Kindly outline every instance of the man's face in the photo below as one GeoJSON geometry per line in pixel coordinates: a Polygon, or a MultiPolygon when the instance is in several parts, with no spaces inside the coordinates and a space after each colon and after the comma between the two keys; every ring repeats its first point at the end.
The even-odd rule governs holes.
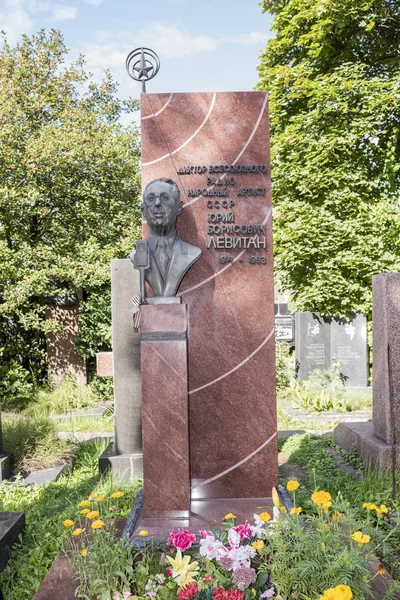
{"type": "Polygon", "coordinates": [[[144,198],[144,214],[151,230],[168,230],[167,233],[171,233],[174,228],[177,216],[181,211],[181,204],[176,202],[173,192],[173,188],[170,184],[163,181],[156,181],[147,187],[144,198]]]}

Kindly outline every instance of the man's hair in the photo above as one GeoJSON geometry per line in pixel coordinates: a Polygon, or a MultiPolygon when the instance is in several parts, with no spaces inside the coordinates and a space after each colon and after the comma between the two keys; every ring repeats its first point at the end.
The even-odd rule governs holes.
{"type": "Polygon", "coordinates": [[[143,196],[144,198],[148,187],[154,183],[160,181],[164,182],[168,184],[172,187],[174,199],[177,204],[180,202],[180,191],[177,185],[172,179],[168,178],[157,178],[148,183],[144,191],[143,196]]]}

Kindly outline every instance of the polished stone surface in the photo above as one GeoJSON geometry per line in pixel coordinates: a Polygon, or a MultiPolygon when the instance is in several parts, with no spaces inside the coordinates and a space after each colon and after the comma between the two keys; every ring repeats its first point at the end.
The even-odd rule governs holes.
{"type": "MultiPolygon", "coordinates": [[[[271,196],[269,161],[268,101],[265,92],[237,92],[239,93],[147,94],[141,97],[142,123],[142,184],[144,188],[151,180],[167,176],[178,183],[184,207],[177,223],[178,234],[186,241],[202,249],[203,255],[185,276],[178,292],[188,307],[190,453],[192,495],[195,499],[210,498],[270,497],[272,486],[277,486],[277,448],[275,382],[273,261],[272,249],[271,196]],[[237,226],[264,225],[267,249],[226,249],[206,248],[215,236],[208,233],[209,220],[209,215],[226,215],[232,213],[237,226]],[[210,173],[209,167],[216,165],[238,166],[265,165],[268,172],[221,174],[210,173]],[[225,187],[229,196],[192,196],[189,189],[216,191],[225,187]],[[207,172],[182,175],[177,171],[186,166],[207,166],[207,172]],[[239,189],[264,189],[265,196],[239,195],[239,189]],[[216,203],[225,199],[234,202],[234,207],[224,208],[216,203]],[[233,177],[234,185],[217,185],[210,180],[219,179],[224,184],[233,177]],[[266,262],[248,262],[253,257],[266,262]]],[[[231,235],[224,233],[220,237],[254,237],[247,234],[231,235]]],[[[148,238],[148,226],[144,224],[143,238],[148,238]]]]}
{"type": "Polygon", "coordinates": [[[143,476],[143,453],[134,454],[130,453],[126,454],[117,454],[114,442],[111,442],[100,456],[99,459],[99,470],[100,474],[104,474],[111,469],[114,481],[132,481],[135,477],[143,476]]]}
{"type": "Polygon", "coordinates": [[[307,380],[316,369],[325,370],[331,367],[335,361],[339,363],[339,371],[347,387],[358,387],[365,388],[368,384],[368,374],[367,361],[368,357],[366,317],[362,314],[354,314],[349,321],[335,317],[325,318],[318,313],[306,312],[295,312],[295,333],[296,369],[297,377],[302,380],[307,380]]]}
{"type": "Polygon", "coordinates": [[[7,562],[11,549],[13,545],[19,543],[19,536],[23,531],[25,527],[25,517],[23,512],[0,512],[0,571],[3,570],[7,562]]]}
{"type": "Polygon", "coordinates": [[[231,512],[235,515],[237,524],[244,523],[247,518],[252,525],[254,521],[254,513],[258,514],[264,511],[268,511],[272,515],[272,498],[220,498],[209,500],[191,500],[190,511],[188,518],[183,518],[179,519],[171,515],[166,515],[162,518],[145,518],[141,515],[131,537],[132,542],[140,541],[140,537],[136,534],[143,529],[149,532],[149,538],[153,536],[158,539],[167,537],[172,529],[189,529],[196,534],[201,530],[208,529],[215,527],[221,527],[225,515],[231,512]]]}
{"type": "Polygon", "coordinates": [[[0,482],[4,480],[9,479],[11,475],[13,464],[13,455],[8,452],[4,452],[0,454],[0,482]]]}
{"type": "Polygon", "coordinates": [[[140,335],[133,332],[133,321],[131,307],[131,297],[139,294],[139,273],[133,269],[130,259],[116,259],[111,261],[112,320],[112,336],[113,358],[115,417],[115,437],[117,454],[141,454],[142,450],[141,415],[141,383],[140,350],[140,335]]]}
{"type": "Polygon", "coordinates": [[[373,311],[373,421],[375,435],[388,444],[400,444],[400,273],[387,273],[373,276],[372,281],[373,311]],[[390,369],[392,393],[390,395],[389,368],[389,357],[388,346],[390,346],[390,369]]]}
{"type": "Polygon", "coordinates": [[[141,335],[154,335],[154,341],[146,340],[141,342],[142,378],[142,418],[143,440],[144,494],[144,517],[160,517],[171,514],[179,516],[188,514],[190,502],[188,395],[187,350],[187,341],[164,338],[164,333],[185,333],[187,329],[187,304],[143,305],[141,309],[141,335]]]}

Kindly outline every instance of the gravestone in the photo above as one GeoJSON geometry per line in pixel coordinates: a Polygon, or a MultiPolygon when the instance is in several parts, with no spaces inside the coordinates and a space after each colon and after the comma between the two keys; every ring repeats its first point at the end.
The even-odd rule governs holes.
{"type": "Polygon", "coordinates": [[[49,379],[54,385],[59,386],[65,376],[73,376],[79,386],[85,387],[87,382],[87,377],[86,360],[78,354],[75,348],[75,341],[79,333],[78,320],[79,303],[83,300],[82,288],[75,293],[63,298],[59,297],[52,298],[50,303],[46,306],[46,320],[54,320],[62,327],[62,331],[58,332],[50,332],[46,334],[46,341],[49,379]]]}
{"type": "MultiPolygon", "coordinates": [[[[143,474],[141,403],[140,335],[134,332],[133,326],[131,297],[139,292],[139,275],[132,267],[132,262],[128,259],[116,259],[111,261],[112,322],[112,362],[114,381],[115,433],[115,440],[106,449],[99,459],[99,469],[102,474],[111,468],[116,478],[130,479],[143,474]]],[[[111,375],[109,369],[106,374],[111,375]]]]}
{"type": "Polygon", "coordinates": [[[295,328],[294,321],[294,317],[288,307],[288,302],[275,302],[274,308],[275,310],[275,337],[276,341],[284,341],[290,343],[294,342],[295,333],[294,335],[295,328]]]}
{"type": "MultiPolygon", "coordinates": [[[[275,384],[273,258],[272,251],[267,96],[264,92],[230,93],[141,94],[142,124],[142,183],[144,189],[154,179],[169,178],[177,183],[184,207],[176,225],[181,238],[202,250],[202,256],[187,273],[178,291],[182,304],[187,306],[188,332],[188,379],[191,498],[198,514],[205,514],[214,502],[220,502],[221,511],[238,499],[258,498],[252,502],[253,509],[271,495],[272,487],[277,485],[277,438],[275,384]]],[[[174,438],[172,429],[169,440],[160,440],[159,459],[174,438]]],[[[161,385],[158,391],[160,402],[168,402],[161,385]]],[[[143,239],[148,238],[148,227],[144,224],[143,239]]]]}
{"type": "Polygon", "coordinates": [[[317,313],[305,312],[295,312],[295,340],[296,364],[297,378],[303,380],[307,380],[316,369],[325,370],[331,366],[331,340],[330,323],[317,313]]]}
{"type": "Polygon", "coordinates": [[[339,363],[339,371],[346,386],[351,387],[368,387],[368,371],[367,358],[366,319],[365,315],[359,314],[353,315],[349,321],[335,317],[328,319],[317,313],[305,312],[295,312],[295,329],[296,367],[298,379],[307,380],[316,369],[325,370],[331,367],[335,361],[339,363]]]}
{"type": "Polygon", "coordinates": [[[335,442],[347,450],[356,450],[366,463],[385,468],[390,466],[394,457],[399,456],[400,432],[400,279],[400,273],[375,274],[372,278],[372,293],[373,307],[372,311],[373,331],[373,417],[372,422],[364,423],[341,423],[334,431],[335,442]]]}
{"type": "Polygon", "coordinates": [[[11,453],[4,451],[3,445],[2,430],[1,413],[0,409],[0,482],[6,479],[10,479],[13,457],[11,453]]]}

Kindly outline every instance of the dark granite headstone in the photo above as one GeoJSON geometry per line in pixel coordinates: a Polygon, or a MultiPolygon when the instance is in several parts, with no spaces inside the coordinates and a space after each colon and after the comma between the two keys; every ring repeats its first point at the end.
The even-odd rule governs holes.
{"type": "Polygon", "coordinates": [[[322,318],[318,313],[304,312],[295,312],[295,337],[296,359],[296,368],[297,378],[303,380],[307,380],[316,369],[325,370],[331,366],[331,355],[330,342],[331,340],[330,323],[322,318]]]}
{"type": "Polygon", "coordinates": [[[19,542],[19,535],[23,530],[25,526],[25,518],[24,513],[18,512],[0,512],[0,571],[3,570],[7,562],[12,546],[19,542]]]}
{"type": "Polygon", "coordinates": [[[341,363],[339,369],[346,385],[352,387],[368,387],[366,324],[366,316],[358,313],[349,321],[337,318],[325,319],[317,313],[303,312],[295,312],[295,324],[296,370],[298,379],[307,380],[315,369],[324,370],[330,368],[334,361],[341,363]]]}
{"type": "Polygon", "coordinates": [[[367,342],[366,337],[367,333],[366,318],[364,314],[358,314],[349,322],[337,319],[333,319],[331,323],[331,357],[340,363],[339,371],[343,377],[345,384],[353,387],[357,386],[364,387],[368,386],[367,342]]]}

